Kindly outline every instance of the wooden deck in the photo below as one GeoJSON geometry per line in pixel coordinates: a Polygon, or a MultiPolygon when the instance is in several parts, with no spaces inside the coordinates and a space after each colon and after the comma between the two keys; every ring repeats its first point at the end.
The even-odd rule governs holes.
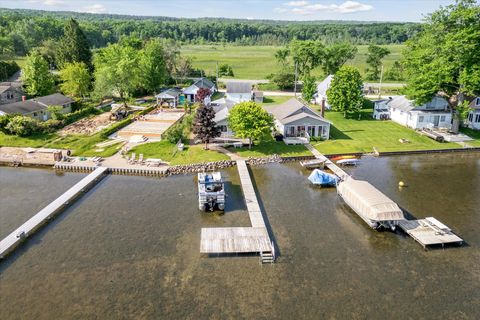
{"type": "Polygon", "coordinates": [[[201,233],[201,244],[200,253],[254,253],[271,251],[271,244],[268,234],[264,228],[244,227],[234,227],[230,228],[202,228],[201,233]]]}
{"type": "Polygon", "coordinates": [[[20,244],[23,239],[29,236],[50,219],[60,212],[64,207],[70,203],[80,194],[92,185],[96,181],[100,180],[106,172],[107,168],[103,167],[99,167],[72,187],[59,197],[48,205],[3,239],[0,242],[0,258],[4,258],[9,253],[15,249],[18,244],[20,244]]]}
{"type": "Polygon", "coordinates": [[[257,198],[245,160],[237,160],[237,167],[250,220],[252,227],[213,228],[202,228],[201,233],[200,253],[215,253],[219,254],[224,253],[262,253],[270,252],[274,255],[274,250],[273,245],[268,233],[266,226],[257,198]]]}
{"type": "Polygon", "coordinates": [[[461,244],[463,243],[463,239],[454,234],[451,230],[447,228],[443,228],[431,223],[431,222],[426,219],[412,220],[404,220],[399,223],[399,227],[425,248],[428,246],[437,245],[453,244],[456,243],[461,244]]]}
{"type": "Polygon", "coordinates": [[[349,175],[342,169],[335,164],[329,159],[323,155],[316,149],[310,144],[306,144],[305,146],[307,147],[316,158],[317,159],[325,163],[325,166],[330,170],[342,180],[345,180],[349,175]]]}

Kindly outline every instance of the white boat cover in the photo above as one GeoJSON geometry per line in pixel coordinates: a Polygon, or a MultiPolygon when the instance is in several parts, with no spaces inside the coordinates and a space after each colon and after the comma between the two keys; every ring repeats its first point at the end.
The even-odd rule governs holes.
{"type": "Polygon", "coordinates": [[[402,211],[397,204],[369,183],[365,181],[356,180],[352,178],[348,178],[347,180],[340,183],[337,187],[338,191],[346,203],[350,205],[354,211],[358,214],[370,220],[377,221],[388,221],[401,220],[405,219],[402,211]]]}

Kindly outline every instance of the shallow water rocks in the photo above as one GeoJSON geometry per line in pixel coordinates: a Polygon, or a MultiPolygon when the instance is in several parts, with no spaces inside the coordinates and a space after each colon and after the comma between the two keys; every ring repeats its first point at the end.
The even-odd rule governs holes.
{"type": "Polygon", "coordinates": [[[250,165],[260,165],[272,163],[279,163],[283,161],[283,160],[279,155],[275,154],[274,155],[266,157],[259,158],[249,157],[246,162],[250,165]]]}
{"type": "Polygon", "coordinates": [[[225,160],[221,161],[203,163],[184,165],[179,165],[170,167],[165,171],[165,175],[172,175],[192,173],[196,173],[201,172],[219,170],[233,166],[237,163],[232,160],[225,160]]]}

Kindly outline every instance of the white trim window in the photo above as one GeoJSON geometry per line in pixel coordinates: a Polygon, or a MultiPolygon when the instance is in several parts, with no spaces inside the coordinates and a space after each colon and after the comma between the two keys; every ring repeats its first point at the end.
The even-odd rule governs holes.
{"type": "Polygon", "coordinates": [[[480,114],[475,114],[475,121],[473,122],[478,123],[480,122],[480,114]]]}
{"type": "Polygon", "coordinates": [[[440,118],[440,122],[445,122],[446,118],[445,114],[444,116],[443,114],[440,118]]]}
{"type": "Polygon", "coordinates": [[[476,106],[480,106],[480,97],[477,97],[476,100],[476,106]]]}
{"type": "Polygon", "coordinates": [[[420,123],[424,122],[424,116],[419,116],[418,119],[419,124],[420,123]]]}

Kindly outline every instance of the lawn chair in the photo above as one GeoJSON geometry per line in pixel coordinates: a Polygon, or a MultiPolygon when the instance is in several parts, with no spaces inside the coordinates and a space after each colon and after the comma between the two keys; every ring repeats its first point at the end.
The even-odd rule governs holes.
{"type": "Polygon", "coordinates": [[[134,153],[132,153],[130,159],[128,161],[129,164],[134,164],[135,162],[136,154],[134,153]]]}
{"type": "Polygon", "coordinates": [[[138,163],[142,165],[145,163],[144,160],[144,156],[145,155],[141,154],[140,153],[138,163]]]}

